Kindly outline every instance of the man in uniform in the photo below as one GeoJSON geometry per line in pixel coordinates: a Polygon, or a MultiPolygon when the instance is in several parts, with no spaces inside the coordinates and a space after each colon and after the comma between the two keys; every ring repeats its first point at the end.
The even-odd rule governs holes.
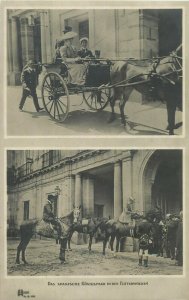
{"type": "Polygon", "coordinates": [[[43,220],[48,223],[50,223],[55,226],[55,230],[56,230],[58,234],[58,238],[61,239],[63,237],[62,234],[62,230],[60,222],[56,218],[53,212],[53,204],[52,206],[53,199],[53,195],[48,195],[48,199],[46,204],[44,205],[43,214],[43,220]]]}
{"type": "Polygon", "coordinates": [[[37,112],[38,112],[41,110],[43,110],[43,108],[40,108],[38,101],[37,92],[36,94],[36,89],[38,82],[38,76],[40,72],[40,68],[36,68],[36,66],[33,60],[29,60],[27,65],[23,68],[23,70],[21,74],[21,81],[23,89],[22,96],[19,106],[19,110],[22,111],[24,105],[27,97],[30,96],[32,96],[34,105],[37,112]]]}
{"type": "Polygon", "coordinates": [[[176,236],[176,245],[175,249],[176,255],[175,254],[176,261],[176,265],[181,266],[183,266],[183,213],[181,210],[180,214],[180,218],[177,229],[176,236]]]}

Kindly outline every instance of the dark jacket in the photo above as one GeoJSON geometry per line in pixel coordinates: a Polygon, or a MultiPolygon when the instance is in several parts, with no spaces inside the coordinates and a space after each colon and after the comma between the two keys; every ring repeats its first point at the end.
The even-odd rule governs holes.
{"type": "Polygon", "coordinates": [[[50,222],[54,220],[55,218],[53,211],[52,203],[49,201],[48,200],[44,207],[43,212],[43,220],[47,222],[50,222]]]}
{"type": "Polygon", "coordinates": [[[91,58],[94,57],[91,51],[87,49],[82,48],[82,50],[81,48],[78,52],[78,56],[82,58],[91,57],[91,58]]]}
{"type": "Polygon", "coordinates": [[[137,225],[137,233],[139,237],[145,234],[147,234],[149,236],[153,235],[152,234],[152,224],[149,222],[145,220],[141,222],[137,225]]]}
{"type": "Polygon", "coordinates": [[[36,89],[36,87],[38,83],[38,76],[40,72],[39,70],[29,68],[27,65],[23,68],[23,70],[21,74],[21,82],[22,84],[26,84],[26,86],[30,89],[36,89]]]}
{"type": "Polygon", "coordinates": [[[182,251],[183,245],[183,226],[182,221],[179,221],[176,234],[176,247],[177,249],[182,251]]]}

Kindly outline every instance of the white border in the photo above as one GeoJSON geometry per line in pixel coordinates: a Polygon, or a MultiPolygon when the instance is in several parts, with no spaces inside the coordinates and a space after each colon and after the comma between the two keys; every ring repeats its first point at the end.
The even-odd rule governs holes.
{"type": "MultiPolygon", "coordinates": [[[[165,5],[165,3],[160,2],[161,4],[157,5],[158,1],[154,3],[145,4],[141,2],[142,9],[146,9],[182,9],[182,34],[183,56],[183,100],[182,98],[183,104],[182,121],[183,123],[182,134],[180,135],[169,136],[165,134],[166,135],[125,135],[127,136],[119,135],[56,135],[51,135],[39,136],[35,135],[29,136],[15,136],[7,135],[7,79],[7,49],[8,48],[4,47],[4,71],[5,69],[4,76],[4,117],[4,137],[7,139],[15,138],[26,139],[33,139],[37,138],[44,139],[62,138],[67,139],[74,139],[78,138],[93,139],[95,138],[100,139],[134,139],[141,139],[145,138],[150,139],[154,137],[157,139],[166,139],[168,138],[173,140],[176,138],[184,138],[185,136],[186,125],[185,118],[185,100],[186,96],[185,83],[186,77],[185,68],[186,64],[185,57],[185,51],[186,19],[186,7],[182,5],[175,5],[171,8],[170,5],[165,5]]],[[[135,1],[133,6],[126,4],[129,2],[125,2],[124,6],[118,4],[121,2],[114,3],[110,2],[110,4],[106,1],[107,5],[101,3],[93,4],[96,2],[91,2],[87,1],[87,6],[86,3],[78,5],[73,2],[71,6],[66,2],[60,6],[56,6],[57,2],[52,3],[48,5],[40,5],[35,8],[31,5],[32,1],[28,1],[28,5],[22,4],[18,6],[13,5],[9,6],[9,1],[7,6],[4,10],[4,15],[3,13],[4,21],[4,28],[6,29],[4,35],[4,45],[7,45],[7,10],[12,9],[49,9],[53,10],[56,9],[72,9],[74,4],[74,9],[130,9],[140,9],[141,7],[137,7],[135,1]],[[49,7],[54,3],[53,7],[49,7]],[[106,6],[110,5],[110,8],[106,6]],[[65,7],[62,6],[65,5],[65,7]]]]}

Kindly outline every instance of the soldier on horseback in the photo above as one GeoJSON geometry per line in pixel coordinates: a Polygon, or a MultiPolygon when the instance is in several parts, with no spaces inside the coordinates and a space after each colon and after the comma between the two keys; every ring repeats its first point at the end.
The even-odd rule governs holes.
{"type": "Polygon", "coordinates": [[[63,238],[62,234],[62,230],[61,225],[59,221],[55,216],[53,212],[53,206],[52,204],[54,199],[53,195],[48,195],[48,199],[46,204],[44,205],[43,212],[43,220],[48,223],[51,223],[54,227],[58,234],[58,237],[59,239],[63,238]]]}

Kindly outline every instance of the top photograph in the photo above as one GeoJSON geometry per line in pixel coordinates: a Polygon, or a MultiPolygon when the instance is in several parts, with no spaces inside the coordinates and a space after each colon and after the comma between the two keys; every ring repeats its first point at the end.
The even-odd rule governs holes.
{"type": "Polygon", "coordinates": [[[182,55],[184,51],[183,46],[183,10],[178,8],[158,9],[135,9],[6,9],[6,32],[7,78],[6,101],[6,137],[56,137],[90,136],[101,137],[107,136],[118,137],[157,136],[182,136],[184,127],[182,110],[183,94],[183,85],[182,78],[183,68],[182,55]]]}

